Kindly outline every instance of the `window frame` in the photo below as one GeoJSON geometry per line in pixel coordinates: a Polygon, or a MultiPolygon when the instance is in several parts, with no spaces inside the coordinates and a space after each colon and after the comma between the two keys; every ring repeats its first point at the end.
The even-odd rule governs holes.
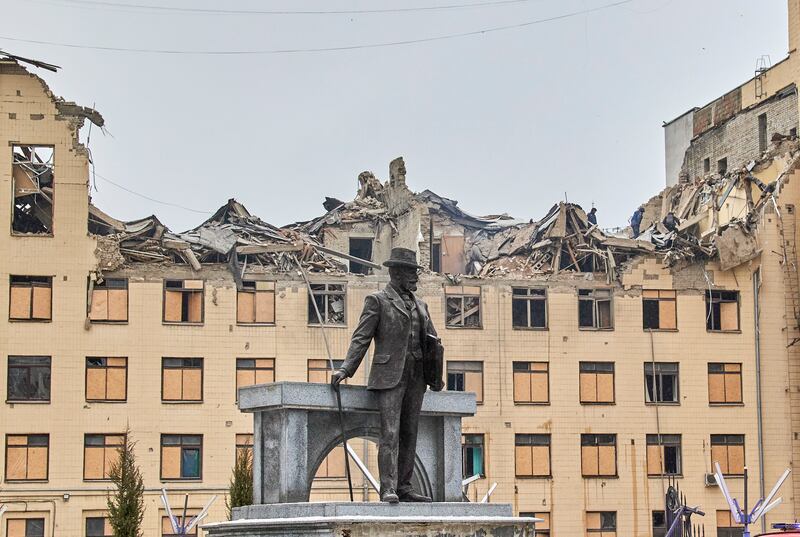
{"type": "Polygon", "coordinates": [[[519,517],[524,517],[541,518],[546,526],[539,527],[541,523],[537,523],[535,534],[536,537],[550,537],[551,533],[552,520],[550,511],[519,511],[519,517]]]}
{"type": "Polygon", "coordinates": [[[255,382],[259,371],[272,371],[272,382],[275,382],[276,374],[276,358],[256,357],[237,357],[235,360],[235,387],[236,399],[238,402],[238,392],[240,388],[259,384],[255,382]],[[239,375],[240,371],[252,371],[254,382],[251,384],[239,385],[239,375]],[[259,366],[258,362],[263,360],[270,361],[272,365],[268,367],[259,366]],[[240,367],[240,363],[241,363],[247,361],[252,361],[254,365],[252,367],[240,367]]]}
{"type": "Polygon", "coordinates": [[[483,330],[483,311],[482,290],[482,286],[468,286],[460,285],[452,286],[446,285],[444,288],[444,307],[445,329],[466,330],[483,330]],[[477,298],[478,302],[478,321],[477,325],[471,326],[466,326],[465,309],[465,299],[470,298],[477,298]],[[461,324],[450,324],[447,319],[448,317],[448,301],[451,299],[460,299],[461,324]],[[477,291],[467,292],[466,289],[477,289],[477,291]],[[457,293],[455,289],[461,289],[457,293]]]}
{"type": "Polygon", "coordinates": [[[125,319],[109,319],[107,310],[105,319],[96,319],[92,318],[92,308],[87,305],[87,309],[86,316],[90,323],[96,324],[124,325],[129,323],[130,305],[130,291],[128,278],[103,278],[101,283],[89,280],[90,291],[87,290],[87,293],[91,293],[92,305],[93,307],[95,302],[94,293],[98,291],[106,291],[106,306],[108,309],[108,293],[112,290],[117,290],[124,289],[125,293],[125,319]],[[118,287],[108,286],[109,282],[124,282],[123,287],[118,287]]]}
{"type": "Polygon", "coordinates": [[[237,288],[236,299],[236,324],[242,326],[276,326],[276,282],[272,280],[258,280],[248,279],[242,281],[242,288],[237,288]],[[267,294],[271,295],[272,307],[272,321],[261,322],[257,321],[257,302],[259,294],[267,294]],[[253,317],[254,321],[250,322],[240,320],[239,315],[241,294],[245,293],[253,295],[253,317]],[[260,283],[268,283],[272,288],[258,289],[260,283]]]}
{"type": "Polygon", "coordinates": [[[8,322],[24,322],[47,323],[52,322],[53,318],[53,300],[54,276],[50,275],[29,275],[9,274],[9,299],[8,322]],[[26,288],[30,290],[29,295],[29,317],[12,317],[12,296],[14,288],[26,288]],[[44,288],[49,290],[49,308],[47,317],[34,317],[34,288],[44,288]],[[25,279],[30,281],[14,281],[15,278],[20,279],[25,279]],[[47,280],[47,282],[39,281],[35,280],[47,280]]]}
{"type": "Polygon", "coordinates": [[[743,362],[710,362],[707,364],[708,384],[708,398],[710,406],[744,406],[743,387],[743,362]],[[722,384],[725,395],[725,401],[711,401],[711,375],[718,375],[722,376],[722,384]],[[727,379],[728,376],[738,376],[739,401],[727,401],[727,390],[728,388],[727,379]],[[722,366],[722,371],[711,372],[712,366],[722,366]],[[727,366],[738,366],[738,371],[727,371],[727,366]]]}
{"type": "MultiPolygon", "coordinates": [[[[203,357],[162,357],[161,370],[161,404],[202,404],[204,401],[204,373],[205,361],[203,357]],[[165,379],[165,371],[169,369],[179,369],[183,372],[185,370],[200,370],[200,399],[165,399],[164,395],[165,379]],[[180,360],[183,362],[181,366],[173,366],[167,367],[166,360],[180,360]],[[195,365],[186,365],[186,360],[199,361],[199,367],[195,365]]],[[[181,391],[182,397],[185,390],[185,381],[183,373],[181,375],[181,391]]]]}
{"type": "Polygon", "coordinates": [[[512,287],[511,295],[512,301],[512,330],[535,331],[544,331],[549,330],[549,304],[547,288],[535,287],[512,287]],[[544,302],[544,326],[531,326],[531,302],[544,302]],[[514,306],[515,302],[525,302],[527,322],[527,326],[522,326],[514,324],[514,306]],[[526,291],[526,294],[516,294],[516,291],[526,291]],[[541,292],[541,295],[537,294],[532,294],[531,291],[541,292]]]}
{"type": "Polygon", "coordinates": [[[84,537],[113,537],[113,528],[108,528],[112,533],[106,533],[106,525],[110,517],[96,514],[89,514],[84,516],[84,537]],[[98,519],[103,521],[103,533],[100,535],[89,535],[89,520],[98,520],[98,519]]]}
{"type": "MultiPolygon", "coordinates": [[[[316,358],[307,359],[307,382],[312,383],[322,383],[311,380],[311,372],[325,371],[327,377],[334,371],[330,369],[330,364],[328,359],[316,358]],[[324,362],[326,366],[325,369],[316,367],[312,368],[311,366],[311,362],[324,362]]],[[[344,361],[343,359],[334,359],[333,362],[334,368],[340,368],[344,361]]],[[[346,378],[341,382],[347,384],[350,378],[346,378]]],[[[325,383],[329,383],[329,378],[325,378],[325,383]]]]}
{"type": "Polygon", "coordinates": [[[677,406],[681,405],[680,392],[680,362],[658,362],[646,361],[644,364],[644,401],[646,405],[654,405],[677,406]],[[675,365],[675,390],[674,388],[675,397],[675,401],[649,400],[648,383],[648,367],[652,368],[654,395],[658,396],[659,392],[663,396],[663,380],[657,384],[656,379],[662,379],[665,375],[671,373],[662,371],[655,372],[662,367],[675,365]]]}
{"type": "Polygon", "coordinates": [[[34,521],[41,521],[42,525],[42,532],[39,536],[44,537],[47,533],[47,518],[43,516],[23,516],[29,514],[28,510],[23,512],[7,512],[5,528],[5,535],[10,536],[10,526],[12,521],[25,521],[25,536],[28,536],[28,523],[34,521]],[[14,515],[24,515],[20,517],[14,517],[14,515]]]}
{"type": "Polygon", "coordinates": [[[642,289],[642,321],[643,331],[648,332],[678,332],[677,291],[672,289],[642,289]],[[673,306],[675,328],[666,328],[662,327],[661,316],[661,302],[671,302],[673,306]],[[645,302],[655,302],[658,310],[658,327],[646,327],[647,319],[645,315],[645,302]],[[659,296],[645,296],[646,293],[652,293],[654,292],[659,296]],[[673,295],[661,297],[662,293],[671,294],[673,295]]]}
{"type": "MultiPolygon", "coordinates": [[[[104,464],[106,457],[106,450],[111,449],[116,449],[117,451],[121,448],[125,446],[126,440],[126,434],[124,433],[84,433],[83,454],[83,465],[82,480],[85,482],[111,482],[111,477],[93,478],[86,477],[86,473],[87,468],[86,464],[87,460],[87,448],[92,447],[96,448],[103,447],[104,464]],[[87,444],[89,437],[103,437],[103,444],[99,445],[87,444]],[[108,437],[122,437],[122,444],[108,444],[108,437]]],[[[104,467],[103,475],[105,476],[106,472],[104,467]]]]}
{"type": "Polygon", "coordinates": [[[254,453],[254,446],[255,438],[253,433],[235,433],[235,456],[234,465],[238,460],[239,455],[242,450],[248,450],[251,461],[254,453]],[[247,439],[244,443],[240,443],[240,437],[249,437],[249,444],[247,439]]]}
{"type": "MultiPolygon", "coordinates": [[[[726,466],[729,466],[730,453],[729,452],[731,446],[742,446],[742,466],[743,468],[747,466],[746,457],[746,434],[730,434],[724,433],[722,434],[710,434],[710,442],[711,468],[715,470],[713,450],[714,446],[725,446],[726,450],[726,466]],[[728,441],[730,437],[734,437],[741,438],[741,443],[728,441]],[[725,441],[724,443],[715,443],[715,437],[718,441],[722,437],[724,437],[725,441]]],[[[739,478],[744,477],[744,473],[727,473],[723,469],[723,478],[739,478]]]]}
{"type": "Polygon", "coordinates": [[[602,287],[592,288],[577,289],[578,323],[578,329],[584,331],[611,331],[615,330],[614,300],[613,289],[602,287]],[[599,326],[599,319],[598,302],[609,302],[609,316],[610,324],[607,328],[599,326]],[[592,326],[581,325],[581,302],[588,302],[592,301],[592,326]],[[607,298],[603,295],[607,292],[607,298]]]}
{"type": "MultiPolygon", "coordinates": [[[[5,440],[4,467],[4,478],[5,482],[10,483],[36,482],[41,483],[49,481],[49,463],[50,437],[50,433],[5,433],[5,440]],[[45,449],[46,447],[46,455],[45,459],[46,465],[44,478],[36,479],[17,479],[8,477],[9,447],[9,437],[19,437],[22,436],[26,437],[24,446],[26,449],[26,476],[29,472],[29,467],[28,463],[29,459],[28,450],[32,447],[43,447],[43,446],[30,443],[30,437],[44,437],[46,440],[45,449]]],[[[16,448],[22,447],[22,444],[10,444],[16,448]]]]}
{"type": "Polygon", "coordinates": [[[10,143],[11,155],[11,162],[12,166],[10,175],[11,197],[10,236],[15,237],[35,237],[52,238],[55,236],[56,212],[56,193],[55,193],[57,181],[56,166],[56,148],[55,144],[38,144],[10,143]],[[52,175],[52,185],[51,208],[50,212],[51,222],[49,232],[43,233],[34,233],[18,231],[14,230],[14,222],[16,199],[16,180],[14,177],[15,152],[13,151],[18,147],[34,148],[34,154],[36,148],[44,148],[52,150],[49,167],[52,175]]]}
{"type": "Polygon", "coordinates": [[[127,402],[128,388],[128,357],[109,357],[87,356],[85,359],[85,382],[84,387],[85,401],[92,403],[123,403],[127,402]],[[108,369],[124,369],[124,398],[120,399],[108,399],[108,369]],[[89,369],[103,369],[105,377],[105,399],[89,399],[89,369]],[[108,365],[108,359],[125,359],[125,366],[112,365],[108,365]],[[88,360],[99,360],[106,360],[105,365],[100,366],[90,365],[88,360]]]}
{"type": "Polygon", "coordinates": [[[30,355],[7,355],[7,368],[6,375],[7,379],[6,404],[50,404],[52,397],[52,356],[30,355]],[[47,394],[46,398],[40,399],[33,398],[29,399],[16,399],[12,398],[11,376],[11,370],[13,366],[16,369],[25,369],[29,379],[31,374],[31,369],[46,369],[48,374],[47,383],[47,394]],[[46,367],[42,365],[20,365],[12,366],[12,359],[46,359],[47,364],[46,367]]]}
{"type": "Polygon", "coordinates": [[[578,387],[579,401],[581,405],[616,405],[616,366],[615,362],[603,361],[579,361],[579,383],[578,387]],[[602,401],[598,400],[594,401],[584,400],[582,391],[583,375],[591,375],[594,377],[595,395],[599,400],[598,389],[598,375],[608,375],[610,374],[611,378],[612,397],[611,401],[602,401]],[[610,372],[603,370],[598,370],[597,366],[605,366],[611,365],[610,372]],[[590,366],[595,368],[589,371],[590,366]]]}
{"type": "Polygon", "coordinates": [[[613,532],[615,536],[618,531],[618,526],[617,524],[618,520],[616,511],[586,511],[586,534],[600,533],[602,537],[605,537],[605,532],[613,532]],[[600,528],[589,528],[589,521],[588,519],[590,514],[598,514],[600,519],[600,528]],[[613,528],[605,527],[603,525],[604,516],[613,515],[613,528]]]}
{"type": "Polygon", "coordinates": [[[550,374],[549,361],[512,361],[512,396],[514,405],[531,405],[546,406],[551,404],[550,374]],[[531,399],[533,399],[533,394],[532,377],[535,375],[544,375],[546,378],[547,400],[543,401],[526,401],[517,399],[516,384],[517,374],[522,375],[526,375],[531,395],[531,399]],[[533,364],[545,364],[545,369],[532,369],[533,364]],[[519,369],[524,365],[528,369],[519,369]]]}
{"type": "Polygon", "coordinates": [[[466,456],[469,449],[479,449],[481,454],[481,467],[480,478],[486,478],[486,442],[484,433],[462,433],[461,450],[462,448],[462,478],[465,479],[475,474],[468,476],[465,474],[467,457],[466,456]],[[468,440],[480,438],[480,442],[474,443],[468,440]]]}
{"type": "Polygon", "coordinates": [[[162,286],[162,324],[176,326],[184,325],[193,326],[203,326],[205,319],[205,280],[191,278],[187,279],[175,278],[164,278],[162,286]],[[167,307],[167,292],[178,292],[182,294],[181,315],[182,319],[184,315],[183,304],[183,295],[192,294],[200,294],[200,321],[174,321],[166,319],[167,307]],[[201,282],[202,286],[198,288],[190,287],[185,287],[186,282],[201,282]],[[169,283],[181,282],[181,287],[170,286],[169,283]]]}
{"type": "Polygon", "coordinates": [[[347,327],[348,318],[347,311],[347,302],[348,286],[346,281],[326,281],[324,282],[313,282],[309,284],[311,290],[307,292],[307,325],[311,327],[327,326],[336,327],[347,327]],[[335,322],[330,321],[328,316],[329,300],[329,296],[341,295],[343,300],[342,320],[335,322]],[[319,308],[319,313],[322,319],[316,318],[316,311],[312,304],[315,296],[319,296],[323,297],[323,303],[321,308],[319,308]],[[341,290],[330,290],[331,285],[341,287],[341,290]],[[324,286],[324,289],[315,289],[315,286],[324,286]],[[316,319],[312,320],[312,314],[316,319]]]}
{"type": "Polygon", "coordinates": [[[581,474],[582,478],[598,478],[602,479],[615,478],[619,478],[618,449],[618,438],[616,433],[583,433],[580,435],[581,457],[581,474]],[[600,473],[600,454],[599,447],[604,447],[612,446],[614,451],[614,474],[606,474],[600,473]],[[583,451],[583,447],[597,447],[597,460],[598,474],[589,474],[585,473],[583,451]],[[613,442],[601,441],[601,437],[609,437],[613,439],[613,442]]]}
{"type": "Polygon", "coordinates": [[[161,433],[160,438],[160,461],[159,478],[161,482],[188,481],[203,481],[204,434],[198,434],[166,433],[161,433]],[[183,459],[184,445],[190,446],[185,449],[197,449],[199,453],[198,459],[199,463],[199,471],[197,477],[164,477],[164,441],[165,437],[180,437],[180,444],[167,444],[170,446],[179,446],[181,449],[179,465],[180,464],[179,474],[183,475],[183,459]],[[199,444],[184,444],[184,437],[199,438],[199,444]]]}
{"type": "Polygon", "coordinates": [[[514,475],[515,479],[552,479],[553,474],[552,455],[552,434],[548,433],[514,433],[514,475]],[[535,474],[533,468],[533,447],[541,447],[546,445],[548,454],[547,460],[548,470],[548,474],[535,474]],[[519,473],[519,469],[517,449],[521,447],[527,447],[531,448],[531,474],[523,474],[519,473]]]}
{"type": "Polygon", "coordinates": [[[480,394],[476,394],[476,405],[482,405],[484,401],[484,362],[480,360],[447,360],[445,365],[446,389],[448,391],[468,393],[474,393],[466,391],[466,374],[480,372],[480,394]],[[451,373],[457,375],[462,375],[462,381],[464,385],[464,390],[449,389],[451,372],[450,369],[452,363],[455,368],[459,364],[468,364],[475,369],[457,369],[451,373]]]}
{"type": "Polygon", "coordinates": [[[739,290],[715,289],[705,291],[705,310],[706,332],[713,333],[741,333],[741,294],[739,290]],[[735,329],[722,329],[722,312],[720,308],[719,328],[713,328],[714,325],[713,304],[731,303],[736,302],[736,319],[737,321],[735,329]],[[735,300],[723,298],[723,295],[728,293],[735,294],[735,300]]]}
{"type": "MultiPolygon", "coordinates": [[[[350,256],[358,257],[353,252],[353,241],[369,241],[369,250],[370,252],[369,259],[362,257],[365,261],[372,261],[375,253],[375,235],[366,235],[362,236],[356,235],[348,235],[348,252],[350,256]]],[[[348,266],[347,273],[352,274],[371,275],[373,271],[372,267],[353,260],[348,260],[348,266]],[[357,265],[362,269],[358,271],[353,270],[353,265],[357,265]]]]}
{"type": "Polygon", "coordinates": [[[647,474],[648,478],[675,477],[683,477],[683,465],[682,434],[646,434],[646,442],[647,474]],[[650,458],[649,446],[657,446],[659,451],[661,473],[651,473],[649,468],[650,458]],[[677,473],[671,473],[667,471],[666,456],[666,447],[677,447],[677,456],[676,461],[677,473]]]}

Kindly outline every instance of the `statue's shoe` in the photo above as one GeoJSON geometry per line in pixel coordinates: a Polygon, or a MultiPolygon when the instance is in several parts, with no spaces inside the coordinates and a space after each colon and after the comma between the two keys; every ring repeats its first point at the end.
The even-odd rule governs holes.
{"type": "Polygon", "coordinates": [[[381,501],[386,502],[391,504],[395,504],[399,502],[398,495],[392,490],[387,490],[381,494],[381,501]]]}
{"type": "Polygon", "coordinates": [[[405,493],[400,496],[399,501],[404,502],[414,502],[427,503],[433,501],[430,497],[411,491],[405,493]]]}

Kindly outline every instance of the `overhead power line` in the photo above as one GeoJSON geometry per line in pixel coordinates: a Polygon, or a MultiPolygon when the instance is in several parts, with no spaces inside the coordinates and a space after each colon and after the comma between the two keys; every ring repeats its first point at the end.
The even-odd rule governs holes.
{"type": "Polygon", "coordinates": [[[199,210],[187,207],[174,203],[162,201],[137,192],[117,183],[106,177],[96,172],[95,171],[94,175],[104,181],[122,190],[152,202],[181,209],[192,212],[202,214],[212,214],[214,211],[209,211],[199,210]]]}
{"type": "Polygon", "coordinates": [[[363,44],[322,47],[272,49],[230,50],[196,50],[174,49],[136,48],[90,45],[18,38],[0,35],[0,39],[16,42],[69,48],[118,52],[183,55],[268,55],[331,52],[401,46],[447,40],[517,29],[564,19],[608,9],[630,3],[635,0],[620,0],[612,3],[550,17],[526,21],[521,23],[485,28],[472,31],[434,36],[423,38],[383,42],[363,44]]]}

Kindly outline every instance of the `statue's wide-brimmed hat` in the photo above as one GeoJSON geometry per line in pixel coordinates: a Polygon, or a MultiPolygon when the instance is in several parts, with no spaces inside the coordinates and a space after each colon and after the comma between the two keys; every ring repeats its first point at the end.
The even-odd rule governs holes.
{"type": "Polygon", "coordinates": [[[416,252],[406,248],[396,247],[391,250],[390,258],[382,264],[385,266],[390,267],[404,267],[411,268],[420,269],[424,268],[417,264],[416,252]]]}

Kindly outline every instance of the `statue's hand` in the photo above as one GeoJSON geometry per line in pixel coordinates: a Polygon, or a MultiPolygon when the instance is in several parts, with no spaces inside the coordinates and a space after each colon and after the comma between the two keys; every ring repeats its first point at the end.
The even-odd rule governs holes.
{"type": "Polygon", "coordinates": [[[337,369],[332,373],[331,380],[331,384],[335,387],[339,385],[342,381],[349,377],[348,376],[347,372],[342,369],[337,369]]]}

